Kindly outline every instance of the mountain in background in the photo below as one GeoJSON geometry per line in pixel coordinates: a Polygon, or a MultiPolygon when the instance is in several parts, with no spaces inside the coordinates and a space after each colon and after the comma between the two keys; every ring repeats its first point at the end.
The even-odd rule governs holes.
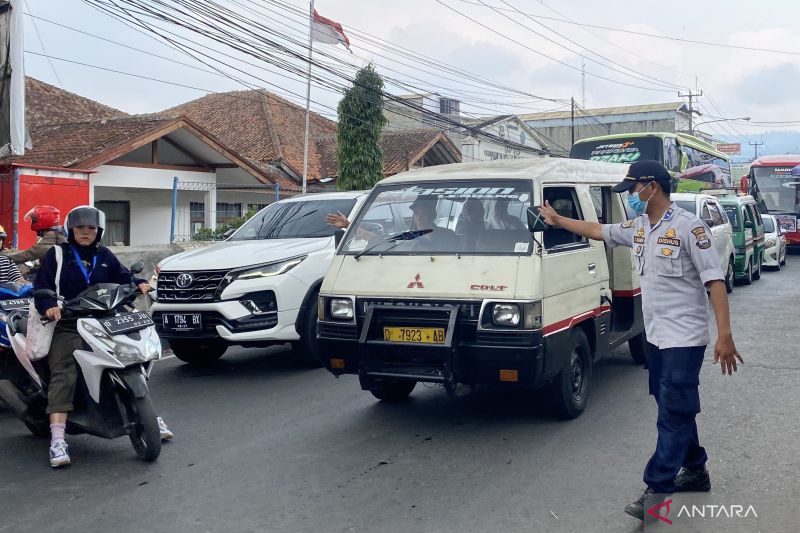
{"type": "Polygon", "coordinates": [[[731,143],[742,143],[742,154],[737,156],[732,156],[732,162],[750,162],[754,157],[754,147],[745,143],[754,142],[763,142],[764,144],[758,147],[758,156],[769,155],[792,154],[800,154],[800,132],[792,131],[770,131],[762,133],[737,136],[733,136],[715,135],[715,138],[719,138],[720,142],[731,143]]]}

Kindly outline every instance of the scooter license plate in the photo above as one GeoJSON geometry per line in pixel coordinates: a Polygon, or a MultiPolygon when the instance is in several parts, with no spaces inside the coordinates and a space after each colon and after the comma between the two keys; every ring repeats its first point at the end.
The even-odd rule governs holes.
{"type": "Polygon", "coordinates": [[[147,313],[141,312],[128,313],[100,320],[101,324],[107,332],[113,335],[139,330],[154,325],[153,321],[147,313]]]}
{"type": "Polygon", "coordinates": [[[33,300],[32,298],[25,298],[21,299],[16,299],[6,300],[0,301],[0,308],[6,311],[25,309],[27,309],[33,300]]]}
{"type": "Polygon", "coordinates": [[[165,313],[162,316],[162,328],[166,331],[200,331],[203,329],[202,322],[202,315],[198,313],[187,314],[165,313]]]}

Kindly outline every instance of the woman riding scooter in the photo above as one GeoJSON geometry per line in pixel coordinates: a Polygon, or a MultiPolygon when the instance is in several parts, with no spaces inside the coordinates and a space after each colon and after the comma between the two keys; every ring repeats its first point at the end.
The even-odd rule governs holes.
{"type": "MultiPolygon", "coordinates": [[[[105,214],[92,206],[80,206],[70,211],[66,219],[68,242],[61,244],[63,261],[60,279],[60,296],[68,300],[74,298],[89,286],[100,283],[127,284],[131,282],[131,273],[108,248],[101,246],[100,242],[105,225],[105,214]]],[[[51,466],[56,468],[70,464],[65,432],[68,414],[72,410],[77,378],[77,371],[72,352],[82,347],[83,341],[73,321],[57,322],[47,359],[50,372],[47,413],[50,419],[51,441],[49,458],[51,466]]],[[[33,288],[55,291],[57,266],[56,255],[53,247],[44,257],[33,288]]],[[[61,320],[61,310],[57,300],[49,298],[35,298],[35,306],[40,314],[55,322],[61,320]]],[[[162,439],[167,440],[173,436],[159,416],[159,423],[162,439]]],[[[136,279],[135,283],[142,293],[147,293],[150,288],[146,280],[136,279]]]]}

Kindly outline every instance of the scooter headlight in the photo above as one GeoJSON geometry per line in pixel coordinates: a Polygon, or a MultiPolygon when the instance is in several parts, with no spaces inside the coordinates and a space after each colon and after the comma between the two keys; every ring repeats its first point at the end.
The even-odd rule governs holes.
{"type": "Polygon", "coordinates": [[[137,363],[146,361],[148,359],[141,351],[138,347],[119,343],[116,343],[116,348],[113,355],[122,363],[137,363]]]}

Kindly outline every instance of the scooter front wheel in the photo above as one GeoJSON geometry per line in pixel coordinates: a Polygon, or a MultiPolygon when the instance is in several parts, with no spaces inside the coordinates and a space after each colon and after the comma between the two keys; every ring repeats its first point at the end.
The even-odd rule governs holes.
{"type": "Polygon", "coordinates": [[[129,437],[133,447],[138,457],[145,461],[151,462],[156,460],[160,454],[161,450],[161,437],[156,415],[149,396],[142,398],[130,398],[133,414],[131,418],[134,424],[129,437]]]}

